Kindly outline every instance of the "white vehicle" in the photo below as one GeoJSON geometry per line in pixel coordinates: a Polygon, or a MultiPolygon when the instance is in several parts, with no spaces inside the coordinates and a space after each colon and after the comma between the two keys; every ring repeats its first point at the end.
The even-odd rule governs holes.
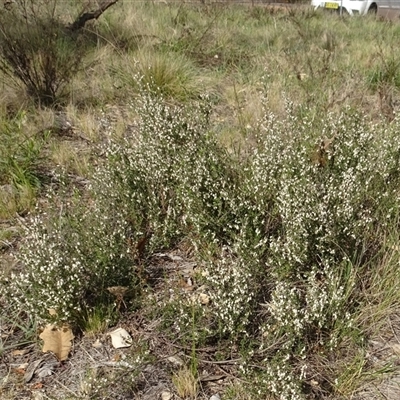
{"type": "Polygon", "coordinates": [[[391,12],[400,12],[400,0],[330,0],[326,1],[320,0],[312,0],[310,4],[316,8],[322,8],[336,11],[340,13],[343,12],[352,15],[364,15],[368,13],[378,13],[378,11],[380,15],[386,15],[391,12]]]}

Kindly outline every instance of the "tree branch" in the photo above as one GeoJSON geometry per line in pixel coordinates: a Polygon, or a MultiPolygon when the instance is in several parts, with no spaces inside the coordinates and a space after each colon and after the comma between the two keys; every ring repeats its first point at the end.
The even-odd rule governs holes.
{"type": "Polygon", "coordinates": [[[69,26],[69,29],[73,32],[83,28],[88,21],[94,19],[98,19],[104,11],[105,11],[110,7],[119,1],[120,0],[106,0],[99,3],[98,9],[91,11],[86,12],[82,12],[78,18],[69,26]]]}

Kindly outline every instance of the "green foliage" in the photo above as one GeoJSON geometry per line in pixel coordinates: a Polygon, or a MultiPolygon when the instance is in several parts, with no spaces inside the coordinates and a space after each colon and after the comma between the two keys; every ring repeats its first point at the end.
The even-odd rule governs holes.
{"type": "Polygon", "coordinates": [[[388,58],[381,54],[377,59],[381,61],[376,66],[374,70],[370,72],[368,80],[368,84],[372,90],[376,91],[384,86],[388,85],[398,89],[400,86],[400,59],[393,55],[388,58]]]}
{"type": "MultiPolygon", "coordinates": [[[[17,348],[24,345],[31,344],[35,342],[37,338],[37,330],[38,328],[35,321],[30,317],[32,316],[27,316],[22,310],[18,314],[10,313],[9,317],[5,316],[5,315],[1,317],[0,322],[3,326],[6,324],[10,326],[14,330],[18,330],[18,336],[17,343],[13,342],[10,342],[8,337],[0,338],[0,357],[8,350],[12,348],[17,348]]],[[[11,311],[8,307],[9,306],[1,304],[4,310],[11,311]]]]}
{"type": "Polygon", "coordinates": [[[26,117],[25,113],[21,112],[11,119],[3,119],[0,123],[0,153],[2,156],[0,159],[0,185],[4,185],[0,198],[0,216],[12,216],[14,212],[24,212],[31,208],[37,193],[42,184],[45,179],[42,172],[43,151],[48,139],[48,134],[45,132],[39,136],[29,136],[25,133],[26,129],[25,124],[26,117]]]}
{"type": "Polygon", "coordinates": [[[384,69],[378,68],[374,71],[371,74],[369,82],[370,85],[373,90],[376,90],[383,85],[392,85],[396,88],[400,88],[400,81],[399,66],[400,64],[394,60],[389,60],[387,64],[384,69]]]}
{"type": "Polygon", "coordinates": [[[377,93],[379,97],[379,104],[381,113],[390,120],[391,120],[396,112],[396,96],[399,92],[400,86],[400,59],[397,54],[397,51],[391,48],[389,54],[385,54],[380,47],[378,54],[377,55],[374,67],[368,71],[367,78],[367,86],[373,93],[377,93]]]}
{"type": "Polygon", "coordinates": [[[28,185],[37,188],[40,184],[40,176],[39,172],[40,156],[44,145],[46,141],[46,137],[41,138],[33,137],[26,137],[24,134],[24,125],[25,115],[22,111],[10,120],[3,120],[0,129],[0,152],[4,155],[0,160],[0,184],[12,183],[16,187],[23,185],[28,185]]]}
{"type": "MultiPolygon", "coordinates": [[[[3,285],[2,292],[7,291],[9,297],[13,293],[13,306],[18,308],[23,304],[26,311],[40,320],[72,321],[76,323],[83,321],[93,305],[110,304],[113,299],[106,289],[112,286],[124,286],[131,287],[135,285],[136,279],[134,272],[133,256],[127,246],[127,219],[123,209],[109,199],[107,204],[101,202],[102,198],[93,202],[93,207],[86,209],[80,207],[81,197],[77,194],[72,198],[66,198],[60,210],[56,207],[56,203],[50,199],[54,205],[48,210],[47,215],[32,217],[26,228],[26,240],[23,245],[19,256],[25,267],[23,272],[2,277],[3,285]]],[[[97,196],[95,190],[92,195],[97,196]]]]}
{"type": "Polygon", "coordinates": [[[273,392],[284,398],[300,398],[302,384],[297,371],[301,371],[301,365],[292,362],[297,358],[304,360],[305,366],[317,343],[328,352],[336,348],[352,330],[354,316],[357,312],[359,289],[356,277],[361,274],[373,255],[378,251],[381,238],[376,232],[378,226],[385,231],[387,227],[386,222],[395,216],[398,191],[397,184],[389,184],[387,179],[395,165],[393,158],[399,148],[399,142],[394,132],[383,125],[371,127],[359,116],[347,110],[340,116],[329,116],[316,128],[312,122],[304,118],[299,119],[289,106],[287,119],[282,121],[267,113],[263,122],[257,151],[254,155],[252,176],[253,190],[258,198],[271,200],[269,208],[279,222],[278,229],[268,237],[269,246],[267,262],[269,281],[274,288],[267,297],[267,317],[264,325],[260,324],[267,346],[284,337],[284,343],[266,358],[267,372],[263,379],[268,386],[273,376],[286,376],[284,380],[274,380],[273,392]],[[382,209],[381,199],[390,199],[388,206],[382,209]],[[324,136],[319,138],[321,130],[324,136]]]}

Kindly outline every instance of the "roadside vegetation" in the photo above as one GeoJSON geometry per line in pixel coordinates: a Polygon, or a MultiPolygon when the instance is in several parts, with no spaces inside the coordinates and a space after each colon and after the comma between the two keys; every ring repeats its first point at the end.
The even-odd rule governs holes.
{"type": "Polygon", "coordinates": [[[399,24],[369,17],[349,18],[299,7],[290,9],[216,4],[193,4],[120,1],[78,31],[67,29],[79,11],[77,2],[45,0],[40,8],[2,10],[0,21],[0,355],[0,396],[5,399],[26,398],[99,399],[135,398],[218,399],[373,399],[384,391],[389,398],[398,399],[400,318],[399,230],[400,160],[400,83],[399,24]],[[69,335],[56,337],[61,349],[56,362],[41,360],[30,375],[26,370],[40,358],[48,325],[69,335]],[[109,333],[122,325],[133,338],[126,348],[111,348],[109,333]]]}

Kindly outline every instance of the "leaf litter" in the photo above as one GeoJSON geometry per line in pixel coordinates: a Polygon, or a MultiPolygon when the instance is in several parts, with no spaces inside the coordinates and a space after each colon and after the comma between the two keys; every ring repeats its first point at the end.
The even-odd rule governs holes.
{"type": "Polygon", "coordinates": [[[74,338],[71,328],[67,326],[58,327],[54,325],[47,325],[43,331],[39,336],[44,342],[42,351],[47,352],[49,351],[55,354],[55,355],[60,361],[64,361],[67,359],[72,347],[72,341],[74,338]]]}

